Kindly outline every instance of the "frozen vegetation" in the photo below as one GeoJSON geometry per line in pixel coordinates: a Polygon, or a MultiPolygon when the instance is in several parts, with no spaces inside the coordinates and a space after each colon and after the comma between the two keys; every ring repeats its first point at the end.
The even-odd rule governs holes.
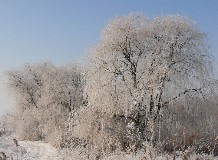
{"type": "Polygon", "coordinates": [[[101,39],[98,44],[91,49],[88,57],[83,63],[73,64],[57,67],[49,62],[37,64],[26,64],[17,69],[6,71],[10,93],[16,98],[16,109],[4,117],[5,132],[0,138],[0,150],[13,159],[103,159],[159,160],[178,159],[186,160],[191,159],[195,160],[214,159],[218,152],[218,132],[217,81],[213,76],[213,58],[210,54],[206,34],[202,33],[194,22],[184,17],[173,15],[151,18],[146,17],[141,14],[130,14],[130,15],[118,17],[113,20],[103,29],[101,39]]]}
{"type": "MultiPolygon", "coordinates": [[[[18,146],[15,145],[13,140],[16,136],[8,132],[3,135],[1,135],[0,140],[0,159],[3,160],[5,155],[6,160],[83,160],[88,159],[88,157],[83,150],[77,149],[58,149],[52,146],[47,143],[40,141],[18,141],[18,146]]],[[[108,157],[103,157],[103,159],[101,160],[144,160],[145,156],[144,152],[140,151],[135,155],[134,155],[130,153],[123,153],[119,152],[106,156],[108,157]]],[[[188,158],[191,159],[195,159],[199,158],[199,160],[212,160],[216,159],[211,155],[199,154],[198,155],[194,154],[190,154],[188,158]]],[[[170,154],[162,154],[164,155],[160,155],[155,158],[157,160],[168,160],[173,159],[174,155],[170,154]]],[[[175,157],[178,160],[183,160],[184,154],[181,152],[176,152],[175,157]]]]}

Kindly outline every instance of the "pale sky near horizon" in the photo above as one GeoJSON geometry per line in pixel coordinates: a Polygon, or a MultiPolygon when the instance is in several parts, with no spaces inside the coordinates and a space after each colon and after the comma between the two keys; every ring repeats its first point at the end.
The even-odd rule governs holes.
{"type": "MultiPolygon", "coordinates": [[[[218,62],[218,0],[175,0],[140,0],[136,1],[130,0],[112,0],[108,1],[104,0],[93,0],[91,1],[85,0],[5,0],[0,0],[0,73],[1,73],[8,69],[15,68],[25,63],[37,63],[43,61],[50,61],[57,65],[61,65],[78,60],[86,55],[90,47],[96,44],[100,37],[100,33],[110,19],[112,19],[120,15],[125,15],[134,12],[140,12],[149,17],[153,17],[171,14],[177,14],[188,17],[197,22],[202,32],[207,33],[211,48],[211,52],[214,56],[216,61],[215,67],[218,68],[217,62],[218,62]]],[[[1,74],[0,81],[0,115],[5,113],[6,108],[12,105],[9,93],[4,89],[3,80],[4,78],[1,74]]]]}

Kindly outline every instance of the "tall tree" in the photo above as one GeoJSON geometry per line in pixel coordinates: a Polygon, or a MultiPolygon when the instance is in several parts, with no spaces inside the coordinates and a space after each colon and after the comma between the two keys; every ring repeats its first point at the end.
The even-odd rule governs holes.
{"type": "Polygon", "coordinates": [[[132,124],[139,134],[140,139],[145,139],[153,141],[154,136],[155,124],[160,116],[162,110],[166,109],[170,102],[176,101],[178,98],[195,95],[203,95],[203,90],[210,79],[212,70],[211,63],[211,57],[208,51],[208,47],[206,35],[200,31],[194,22],[186,18],[176,15],[165,16],[151,19],[147,18],[140,14],[129,14],[131,15],[118,17],[110,22],[104,29],[102,33],[102,37],[100,41],[92,51],[90,72],[87,77],[87,84],[86,88],[89,98],[90,105],[95,107],[103,113],[111,114],[114,119],[122,119],[132,124]]]}

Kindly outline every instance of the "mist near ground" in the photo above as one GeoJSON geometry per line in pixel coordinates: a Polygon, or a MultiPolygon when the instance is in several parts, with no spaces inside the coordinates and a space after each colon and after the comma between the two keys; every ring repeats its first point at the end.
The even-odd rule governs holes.
{"type": "Polygon", "coordinates": [[[10,97],[10,94],[7,88],[7,81],[4,75],[4,72],[2,71],[0,71],[0,117],[6,114],[11,111],[12,111],[12,110],[14,106],[14,99],[11,95],[10,97]]]}

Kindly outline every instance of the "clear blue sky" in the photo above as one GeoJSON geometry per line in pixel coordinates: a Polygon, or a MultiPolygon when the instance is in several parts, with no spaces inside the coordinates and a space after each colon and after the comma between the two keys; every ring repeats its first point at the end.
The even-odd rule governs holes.
{"type": "MultiPolygon", "coordinates": [[[[90,47],[94,45],[100,38],[100,33],[109,20],[119,15],[125,15],[134,12],[141,12],[145,15],[151,17],[170,14],[178,14],[189,17],[198,23],[202,31],[208,34],[212,48],[211,50],[216,59],[218,59],[218,0],[106,0],[36,0],[0,0],[0,71],[21,65],[25,63],[34,63],[42,61],[51,61],[57,65],[61,65],[75,61],[84,56],[90,47]]],[[[9,103],[4,100],[6,96],[0,84],[0,97],[1,105],[7,106],[9,103]]]]}
{"type": "Polygon", "coordinates": [[[25,63],[32,63],[49,60],[59,65],[75,61],[84,56],[88,49],[92,46],[99,40],[101,31],[109,20],[114,18],[115,16],[128,14],[132,12],[141,12],[147,16],[152,17],[169,14],[178,14],[189,17],[198,23],[202,31],[208,33],[212,48],[212,52],[218,59],[218,0],[149,0],[85,0],[15,0],[0,0],[0,67],[2,70],[11,67],[16,67],[25,63]]]}

